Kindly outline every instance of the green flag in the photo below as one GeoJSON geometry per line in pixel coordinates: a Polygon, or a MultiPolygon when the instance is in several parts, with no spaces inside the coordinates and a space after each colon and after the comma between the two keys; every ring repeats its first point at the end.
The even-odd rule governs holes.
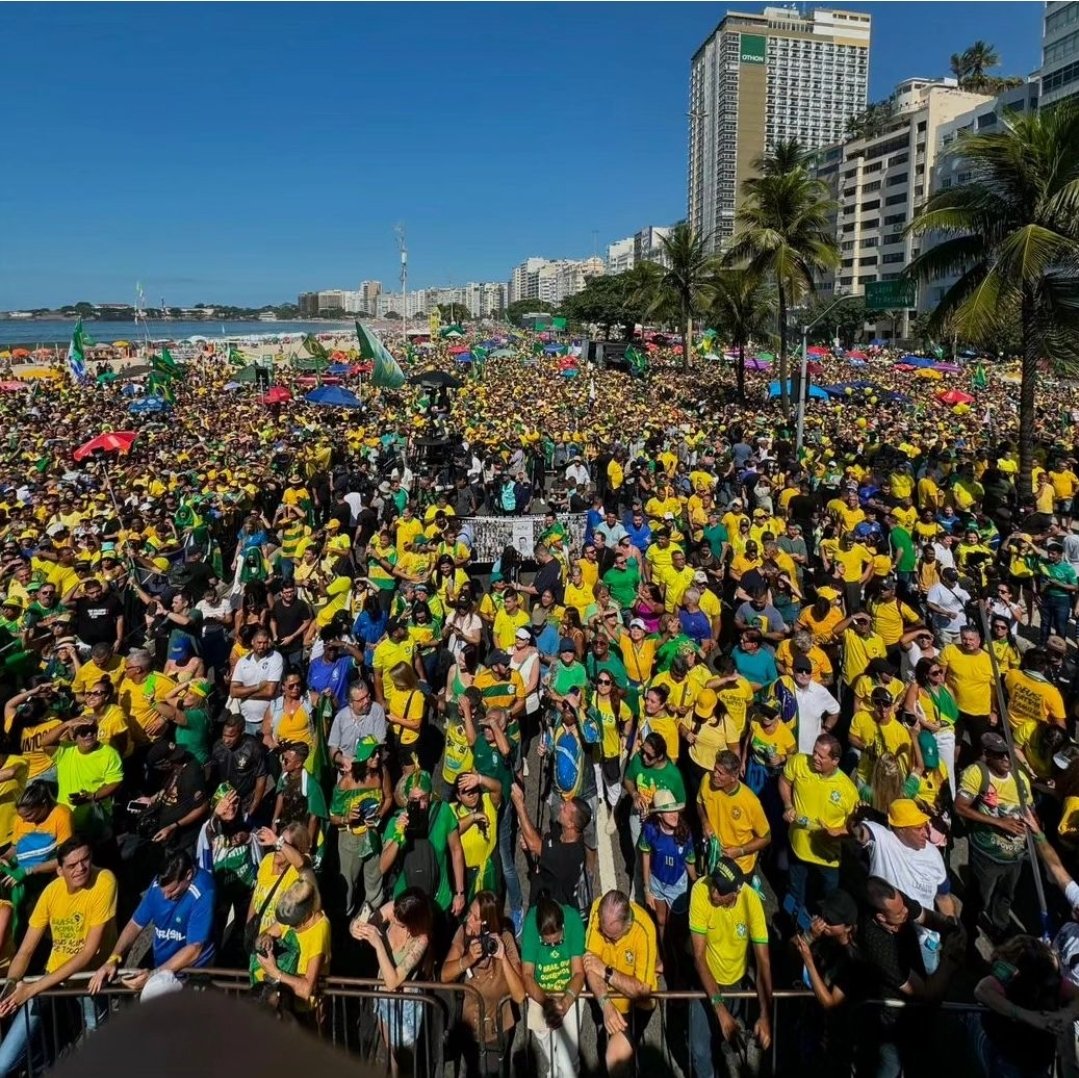
{"type": "Polygon", "coordinates": [[[971,382],[972,388],[979,390],[987,388],[988,384],[988,377],[983,363],[978,363],[971,376],[971,382]]]}
{"type": "Polygon", "coordinates": [[[247,360],[243,353],[237,348],[230,346],[228,352],[228,361],[232,364],[238,367],[242,367],[247,364],[247,360]]]}
{"type": "Polygon", "coordinates": [[[363,359],[373,362],[374,366],[371,381],[376,386],[395,390],[405,383],[405,376],[400,366],[378,338],[369,330],[357,321],[356,328],[360,352],[363,359]]]}
{"type": "Polygon", "coordinates": [[[649,362],[647,357],[633,346],[630,346],[625,353],[625,358],[630,370],[630,373],[638,377],[643,377],[647,372],[649,368],[649,362]]]}
{"type": "Polygon", "coordinates": [[[311,356],[320,359],[329,359],[329,354],[323,345],[315,338],[313,334],[309,334],[304,338],[303,345],[304,350],[311,356]]]}
{"type": "Polygon", "coordinates": [[[165,347],[160,355],[152,355],[150,361],[151,370],[165,381],[184,378],[183,367],[179,366],[165,347]]]}
{"type": "Polygon", "coordinates": [[[146,387],[149,394],[156,396],[170,403],[174,403],[175,398],[171,383],[172,379],[169,377],[156,372],[152,372],[147,379],[146,387]]]}

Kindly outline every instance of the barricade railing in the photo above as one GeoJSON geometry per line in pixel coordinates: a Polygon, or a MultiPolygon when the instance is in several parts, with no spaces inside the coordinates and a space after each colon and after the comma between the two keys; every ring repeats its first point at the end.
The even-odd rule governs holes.
{"type": "MultiPolygon", "coordinates": [[[[393,1069],[400,1078],[458,1078],[475,1065],[477,1052],[486,1055],[484,1073],[535,1074],[545,1069],[542,1061],[554,1059],[557,1073],[579,1073],[582,1032],[588,1033],[587,1061],[602,1064],[602,1021],[590,992],[581,993],[561,1031],[549,1031],[536,1006],[526,999],[513,1031],[504,1027],[503,1016],[513,1005],[509,996],[497,1001],[488,1027],[489,1008],[479,990],[468,984],[415,981],[392,993],[373,979],[329,978],[321,985],[317,1010],[296,1016],[299,1026],[389,1075],[393,1069]],[[455,1043],[450,1034],[459,1024],[465,1000],[472,1002],[478,1031],[493,1029],[495,1038],[484,1043],[455,1043]],[[595,1046],[585,1022],[593,1023],[601,1043],[595,1046]]],[[[635,1073],[650,1077],[700,1078],[702,1053],[713,1065],[705,1073],[724,1073],[721,1056],[735,1054],[730,1064],[748,1074],[761,1067],[775,1075],[808,1065],[804,1045],[821,1040],[823,1011],[811,1005],[813,993],[801,988],[773,992],[770,1050],[763,1051],[752,1035],[757,996],[754,990],[724,992],[730,1010],[748,1007],[743,1036],[725,1045],[708,1013],[712,1009],[703,991],[660,990],[652,994],[633,1027],[635,1073]],[[704,1005],[695,1016],[694,1005],[704,1005]]],[[[40,994],[11,1018],[0,1042],[0,1071],[14,1072],[20,1063],[33,1078],[76,1049],[86,1038],[138,998],[121,980],[136,970],[121,971],[116,981],[92,997],[88,990],[89,974],[79,975],[61,987],[40,994]],[[17,1055],[20,1042],[28,1048],[23,1059],[17,1055]]],[[[856,1037],[884,1025],[883,1016],[896,1010],[910,1012],[922,1040],[959,1051],[965,1046],[964,1015],[985,1011],[978,1004],[954,1002],[927,1004],[896,1000],[876,1000],[852,1005],[859,1010],[847,1020],[856,1037]]],[[[248,995],[251,983],[245,970],[206,969],[190,975],[186,990],[217,990],[234,997],[248,995]]],[[[849,1074],[837,1058],[829,1057],[830,1074],[849,1074]]]]}

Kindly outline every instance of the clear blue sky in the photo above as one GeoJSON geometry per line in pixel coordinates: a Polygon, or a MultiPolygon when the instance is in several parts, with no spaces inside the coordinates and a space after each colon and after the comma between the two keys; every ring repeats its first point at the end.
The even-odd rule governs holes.
{"type": "MultiPolygon", "coordinates": [[[[355,287],[363,277],[397,283],[394,224],[407,225],[412,287],[506,278],[512,265],[527,256],[582,257],[648,224],[666,224],[684,216],[687,82],[690,55],[727,10],[720,4],[305,4],[0,4],[0,39],[17,66],[8,70],[0,206],[0,309],[91,301],[132,301],[137,279],[151,302],[282,302],[309,288],[355,287]]],[[[948,57],[980,36],[998,46],[1004,73],[1028,73],[1040,63],[1041,3],[895,3],[838,5],[872,12],[871,98],[883,97],[901,77],[947,73],[948,57]]]]}

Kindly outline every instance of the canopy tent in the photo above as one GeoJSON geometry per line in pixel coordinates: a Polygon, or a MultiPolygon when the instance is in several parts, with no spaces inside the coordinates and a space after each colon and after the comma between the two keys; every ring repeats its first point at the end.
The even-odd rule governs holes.
{"type": "Polygon", "coordinates": [[[919,368],[926,368],[931,367],[937,362],[935,358],[929,357],[917,356],[912,354],[908,354],[901,357],[897,362],[919,368]]]}
{"type": "Polygon", "coordinates": [[[16,392],[26,388],[25,382],[12,380],[0,381],[0,392],[16,392]]]}
{"type": "Polygon", "coordinates": [[[758,357],[750,357],[745,362],[745,369],[749,371],[763,371],[769,369],[770,363],[758,357]]]}
{"type": "Polygon", "coordinates": [[[849,360],[865,360],[868,358],[865,352],[855,349],[854,349],[847,353],[845,357],[849,360]]]}
{"type": "Polygon", "coordinates": [[[466,351],[455,355],[454,358],[456,363],[466,365],[472,363],[475,358],[471,352],[466,351]]]}
{"type": "MultiPolygon", "coordinates": [[[[809,399],[821,399],[825,400],[829,399],[829,394],[821,387],[810,383],[808,390],[808,395],[809,399]]],[[[777,380],[770,383],[768,393],[769,398],[775,398],[781,396],[780,382],[777,380]]],[[[789,379],[787,385],[788,394],[794,393],[789,379]]]]}
{"type": "Polygon", "coordinates": [[[829,349],[821,346],[810,346],[807,350],[807,356],[827,356],[830,351],[829,349]]]}
{"type": "Polygon", "coordinates": [[[511,349],[505,348],[501,348],[489,354],[489,358],[512,358],[515,354],[511,349]]]}
{"type": "Polygon", "coordinates": [[[244,384],[251,384],[257,381],[259,373],[259,369],[257,365],[252,363],[246,365],[233,373],[231,380],[237,382],[244,384]]]}
{"type": "Polygon", "coordinates": [[[306,401],[316,406],[329,407],[358,408],[362,407],[361,401],[351,392],[339,386],[323,385],[313,390],[304,397],[306,401]]]}
{"type": "Polygon", "coordinates": [[[460,388],[464,383],[451,375],[437,370],[427,370],[414,375],[408,379],[409,383],[434,388],[460,388]]]}
{"type": "Polygon", "coordinates": [[[294,370],[305,372],[320,372],[325,370],[329,365],[327,360],[315,357],[308,357],[294,356],[291,361],[291,365],[294,370]]]}
{"type": "Polygon", "coordinates": [[[550,343],[545,346],[544,350],[547,355],[561,355],[565,354],[567,350],[565,346],[553,343],[550,343]]]}
{"type": "Polygon", "coordinates": [[[337,376],[346,375],[350,374],[350,365],[346,362],[337,362],[326,368],[326,373],[337,376]]]}

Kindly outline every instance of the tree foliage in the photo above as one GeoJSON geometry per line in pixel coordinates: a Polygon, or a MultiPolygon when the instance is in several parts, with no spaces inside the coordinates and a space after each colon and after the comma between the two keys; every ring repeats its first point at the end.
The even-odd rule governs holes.
{"type": "Polygon", "coordinates": [[[970,165],[971,182],[935,193],[907,229],[915,234],[944,236],[941,242],[924,249],[905,272],[924,281],[958,277],[942,298],[928,326],[935,331],[950,317],[962,339],[978,343],[1016,332],[1022,347],[1022,377],[1020,389],[1020,474],[1023,487],[1029,492],[1034,449],[1035,391],[1041,362],[1048,359],[1071,371],[1079,364],[1079,108],[1066,104],[1029,116],[1007,116],[998,132],[966,136],[948,149],[970,165]]]}
{"type": "Polygon", "coordinates": [[[995,47],[979,38],[961,53],[953,53],[950,59],[950,67],[959,84],[960,89],[974,93],[997,94],[1002,91],[1022,84],[1023,78],[1012,76],[993,76],[988,74],[988,70],[1000,66],[1000,59],[995,47]]]}
{"type": "Polygon", "coordinates": [[[523,317],[530,313],[553,313],[554,307],[550,302],[534,299],[521,299],[508,304],[505,312],[508,320],[513,324],[520,325],[523,317]]]}
{"type": "Polygon", "coordinates": [[[737,390],[740,398],[745,398],[745,349],[753,341],[770,343],[774,337],[775,320],[775,292],[772,284],[746,269],[726,268],[718,271],[710,282],[709,322],[737,353],[737,390]]]}

